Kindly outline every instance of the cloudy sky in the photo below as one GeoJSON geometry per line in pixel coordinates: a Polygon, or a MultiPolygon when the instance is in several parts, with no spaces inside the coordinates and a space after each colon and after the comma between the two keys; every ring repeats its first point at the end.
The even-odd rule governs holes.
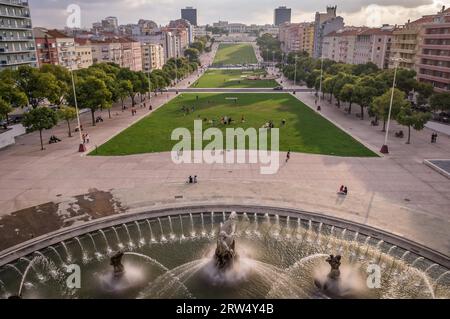
{"type": "Polygon", "coordinates": [[[273,8],[283,5],[292,8],[293,22],[313,21],[315,11],[324,12],[326,5],[338,5],[338,15],[343,16],[347,25],[357,25],[378,26],[384,23],[393,24],[403,24],[409,19],[417,19],[423,15],[435,13],[445,4],[450,5],[449,0],[315,0],[311,1],[289,0],[195,0],[29,0],[32,12],[33,26],[54,27],[65,27],[68,16],[67,9],[70,4],[77,4],[81,9],[81,26],[86,27],[106,16],[118,16],[120,24],[135,23],[141,18],[153,20],[160,25],[166,24],[171,20],[179,18],[181,8],[192,5],[198,9],[199,24],[211,24],[219,20],[225,20],[231,22],[240,22],[248,24],[260,24],[273,23],[273,8]]]}

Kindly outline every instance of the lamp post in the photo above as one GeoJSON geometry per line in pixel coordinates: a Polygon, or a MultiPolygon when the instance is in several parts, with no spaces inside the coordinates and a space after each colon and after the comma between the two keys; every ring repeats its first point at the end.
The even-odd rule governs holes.
{"type": "Polygon", "coordinates": [[[149,93],[149,106],[151,109],[151,99],[152,97],[151,92],[152,94],[151,85],[151,79],[150,75],[151,71],[151,65],[148,72],[148,77],[149,93]]]}
{"type": "Polygon", "coordinates": [[[319,101],[317,109],[320,110],[321,110],[321,107],[322,95],[321,95],[323,83],[323,68],[324,62],[323,55],[323,51],[322,49],[321,60],[321,71],[320,78],[319,95],[319,101]]]}
{"type": "Polygon", "coordinates": [[[380,151],[383,154],[389,154],[388,140],[390,127],[391,117],[394,98],[394,94],[396,85],[397,74],[399,63],[405,61],[404,59],[400,58],[393,58],[392,61],[394,61],[394,66],[395,64],[394,71],[394,76],[392,90],[390,104],[388,115],[384,145],[382,147],[380,151]]]}
{"type": "Polygon", "coordinates": [[[176,74],[175,85],[179,84],[178,83],[178,67],[177,63],[178,59],[178,53],[177,51],[175,62],[175,68],[176,74]]]}
{"type": "Polygon", "coordinates": [[[296,86],[297,70],[297,61],[298,57],[299,56],[295,55],[294,60],[295,67],[294,74],[294,90],[296,86]]]}
{"type": "Polygon", "coordinates": [[[78,150],[80,153],[84,153],[87,149],[85,144],[83,140],[81,123],[79,113],[79,111],[77,99],[75,81],[74,76],[74,72],[76,61],[80,59],[79,58],[74,61],[72,61],[72,65],[71,65],[70,69],[74,98],[74,102],[76,111],[77,119],[77,126],[78,124],[80,142],[78,150]]]}

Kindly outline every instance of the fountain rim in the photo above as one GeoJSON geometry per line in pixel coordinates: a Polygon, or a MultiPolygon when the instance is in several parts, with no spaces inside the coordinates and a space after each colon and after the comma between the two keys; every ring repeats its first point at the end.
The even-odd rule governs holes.
{"type": "Polygon", "coordinates": [[[366,225],[348,220],[330,216],[315,212],[311,212],[299,209],[286,208],[270,206],[256,205],[228,204],[212,204],[210,205],[189,205],[159,208],[143,208],[124,214],[110,216],[102,218],[60,229],[32,239],[12,247],[0,252],[0,267],[13,262],[23,257],[70,239],[115,226],[148,219],[155,219],[164,217],[194,214],[198,214],[208,212],[233,212],[264,215],[280,215],[284,217],[299,218],[317,223],[322,223],[362,234],[378,240],[382,240],[390,244],[409,251],[417,255],[425,258],[445,268],[450,269],[450,261],[449,257],[435,250],[417,242],[372,226],[366,225]]]}

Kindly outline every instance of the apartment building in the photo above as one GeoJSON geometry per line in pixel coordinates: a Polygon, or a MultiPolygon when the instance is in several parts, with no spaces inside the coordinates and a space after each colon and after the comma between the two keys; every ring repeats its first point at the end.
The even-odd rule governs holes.
{"type": "Polygon", "coordinates": [[[37,64],[40,67],[46,64],[59,65],[59,60],[56,39],[48,34],[46,29],[40,28],[34,28],[33,31],[36,46],[37,64]]]}
{"type": "Polygon", "coordinates": [[[88,68],[93,65],[92,48],[88,45],[80,45],[76,44],[75,46],[76,60],[76,68],[79,69],[83,69],[88,68]]]}
{"type": "Polygon", "coordinates": [[[364,28],[348,28],[337,31],[335,31],[324,37],[322,46],[323,58],[332,60],[338,62],[351,64],[355,64],[354,58],[355,54],[356,47],[356,41],[358,34],[364,30],[364,28]]]}
{"type": "Polygon", "coordinates": [[[314,28],[314,42],[313,58],[320,58],[322,55],[322,44],[325,36],[335,31],[340,30],[344,28],[344,22],[342,17],[337,16],[337,7],[336,6],[332,7],[327,7],[325,13],[321,13],[317,12],[315,17],[314,28]]]}
{"type": "Polygon", "coordinates": [[[330,59],[339,62],[350,64],[364,64],[370,62],[376,64],[379,68],[384,69],[388,68],[391,58],[391,54],[394,26],[386,25],[380,28],[368,28],[364,27],[358,28],[345,28],[331,33],[324,37],[322,45],[323,58],[330,59]]]}
{"type": "Polygon", "coordinates": [[[431,17],[430,21],[421,25],[421,29],[419,35],[419,49],[415,63],[415,67],[417,71],[417,79],[422,82],[431,83],[437,92],[450,92],[450,8],[445,10],[445,6],[439,13],[431,17]]]}
{"type": "Polygon", "coordinates": [[[31,18],[28,1],[24,0],[2,0],[0,3],[0,70],[6,68],[17,69],[19,66],[24,65],[37,66],[35,44],[33,36],[31,18]]]}
{"type": "Polygon", "coordinates": [[[421,24],[432,21],[431,17],[424,17],[420,19],[412,22],[408,21],[408,23],[404,25],[393,31],[393,40],[391,54],[391,60],[389,64],[389,68],[393,68],[397,65],[402,68],[413,70],[415,70],[416,61],[419,50],[419,35],[421,28],[421,24]]]}
{"type": "Polygon", "coordinates": [[[312,57],[314,46],[314,23],[285,23],[280,26],[279,33],[279,39],[281,43],[281,48],[283,52],[287,54],[291,52],[306,52],[312,57]]]}
{"type": "Polygon", "coordinates": [[[165,53],[164,48],[161,44],[147,43],[142,45],[141,49],[142,53],[142,67],[144,72],[150,72],[157,69],[162,69],[165,63],[165,53]]]}
{"type": "Polygon", "coordinates": [[[93,63],[107,63],[109,62],[117,64],[121,67],[129,69],[133,71],[142,71],[142,62],[141,43],[125,37],[115,37],[111,38],[104,38],[103,40],[83,39],[76,38],[76,40],[79,45],[91,47],[93,63]]]}
{"type": "Polygon", "coordinates": [[[392,26],[384,26],[381,28],[369,28],[359,33],[356,38],[353,60],[353,64],[362,64],[370,62],[374,63],[381,69],[388,69],[391,56],[391,52],[394,27],[392,26]]]}

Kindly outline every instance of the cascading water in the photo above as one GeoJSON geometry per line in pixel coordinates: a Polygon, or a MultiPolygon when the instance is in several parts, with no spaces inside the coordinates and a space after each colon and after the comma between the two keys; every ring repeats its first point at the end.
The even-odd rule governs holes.
{"type": "Polygon", "coordinates": [[[241,214],[222,212],[217,215],[203,212],[196,214],[178,214],[117,225],[104,230],[78,237],[37,252],[0,268],[1,289],[5,297],[15,297],[7,294],[14,292],[23,297],[102,298],[114,297],[129,298],[328,298],[450,298],[450,276],[447,268],[378,238],[376,241],[363,233],[317,221],[304,217],[248,212],[241,214]],[[69,291],[64,283],[67,277],[66,266],[71,264],[73,252],[74,260],[82,256],[83,288],[69,291]],[[366,269],[372,262],[384,269],[380,289],[368,289],[365,285],[366,269]],[[120,236],[125,236],[126,248],[122,243],[120,236]],[[143,244],[142,240],[148,241],[148,245],[143,244]],[[142,227],[146,222],[148,227],[142,227]]]}

